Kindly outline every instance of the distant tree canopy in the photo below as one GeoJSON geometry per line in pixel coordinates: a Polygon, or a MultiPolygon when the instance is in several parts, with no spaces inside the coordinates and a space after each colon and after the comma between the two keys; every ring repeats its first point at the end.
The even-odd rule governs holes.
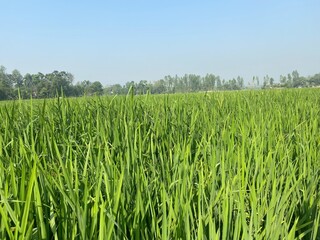
{"type": "Polygon", "coordinates": [[[95,82],[91,82],[87,80],[79,83],[73,84],[74,78],[72,74],[64,71],[54,71],[51,73],[44,74],[40,72],[33,74],[28,73],[23,76],[21,74],[18,70],[13,70],[12,73],[6,73],[6,67],[0,66],[0,100],[10,99],[14,99],[19,97],[24,98],[30,98],[31,96],[34,98],[50,98],[63,95],[66,96],[98,95],[103,94],[103,87],[101,83],[97,81],[95,82]]]}
{"type": "Polygon", "coordinates": [[[208,74],[204,76],[190,74],[186,74],[182,77],[178,76],[165,76],[164,78],[151,83],[143,80],[137,83],[131,81],[122,86],[119,84],[112,85],[105,88],[104,91],[107,94],[126,94],[132,86],[135,94],[143,94],[147,92],[154,94],[166,93],[187,92],[209,91],[228,90],[240,90],[246,88],[254,89],[283,88],[315,87],[320,85],[320,73],[313,76],[307,77],[300,76],[296,70],[286,76],[281,76],[278,82],[273,78],[266,75],[263,79],[263,83],[261,87],[259,77],[255,76],[253,77],[252,82],[247,82],[246,87],[243,78],[239,76],[229,80],[221,79],[218,75],[208,74]]]}
{"type": "Polygon", "coordinates": [[[23,76],[17,69],[7,74],[5,66],[0,66],[0,100],[23,98],[50,98],[63,95],[66,96],[74,96],[74,97],[87,95],[87,96],[107,94],[108,95],[123,94],[127,94],[130,89],[136,94],[143,94],[147,93],[156,94],[166,93],[189,92],[227,90],[238,90],[246,88],[261,88],[265,89],[270,88],[287,88],[310,87],[320,86],[320,73],[307,77],[300,76],[297,70],[285,75],[281,75],[278,82],[273,78],[266,75],[263,79],[262,86],[260,86],[259,77],[254,76],[251,83],[249,81],[245,87],[244,80],[241,76],[228,80],[222,79],[218,76],[213,74],[208,74],[203,76],[192,74],[186,74],[182,76],[166,76],[162,79],[152,82],[146,80],[142,80],[138,82],[130,81],[123,85],[117,84],[105,87],[98,81],[93,82],[86,80],[74,84],[74,78],[72,74],[64,71],[54,71],[51,73],[44,74],[40,72],[33,74],[28,73],[23,76]]]}

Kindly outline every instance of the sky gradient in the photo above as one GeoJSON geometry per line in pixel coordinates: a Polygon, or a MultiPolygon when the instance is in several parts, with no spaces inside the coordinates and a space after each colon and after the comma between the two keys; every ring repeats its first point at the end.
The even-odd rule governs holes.
{"type": "Polygon", "coordinates": [[[210,73],[229,79],[241,75],[247,83],[254,76],[262,77],[267,74],[277,80],[279,76],[297,70],[302,75],[308,76],[320,72],[320,0],[284,0],[256,1],[251,0],[207,1],[175,1],[171,0],[153,1],[140,0],[132,1],[74,1],[37,1],[33,0],[25,1],[0,1],[1,10],[0,19],[0,64],[6,67],[8,72],[17,69],[23,74],[40,72],[47,73],[57,70],[71,72],[75,77],[75,81],[99,81],[104,85],[144,80],[153,81],[158,80],[168,75],[191,73],[203,75],[210,73]]]}

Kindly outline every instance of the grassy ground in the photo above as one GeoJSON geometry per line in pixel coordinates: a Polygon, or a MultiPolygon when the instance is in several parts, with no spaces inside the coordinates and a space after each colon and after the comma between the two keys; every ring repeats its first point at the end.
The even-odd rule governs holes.
{"type": "Polygon", "coordinates": [[[3,102],[0,106],[0,239],[251,239],[320,239],[319,225],[320,193],[320,89],[315,89],[219,92],[191,94],[130,96],[3,102]]]}

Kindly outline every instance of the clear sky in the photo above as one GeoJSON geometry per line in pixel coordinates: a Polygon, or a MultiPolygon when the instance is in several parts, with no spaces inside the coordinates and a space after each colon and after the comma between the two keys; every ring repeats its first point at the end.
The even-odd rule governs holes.
{"type": "Polygon", "coordinates": [[[312,75],[320,72],[320,0],[271,0],[267,1],[251,0],[199,0],[195,1],[181,0],[115,0],[111,1],[39,0],[0,0],[0,64],[6,67],[8,72],[17,69],[22,73],[48,73],[55,70],[72,72],[76,81],[88,80],[99,81],[105,85],[143,80],[154,81],[168,75],[191,73],[203,75],[210,72],[227,79],[243,75],[246,82],[256,75],[262,78],[266,73],[278,80],[279,76],[297,70],[303,75],[312,75]]]}

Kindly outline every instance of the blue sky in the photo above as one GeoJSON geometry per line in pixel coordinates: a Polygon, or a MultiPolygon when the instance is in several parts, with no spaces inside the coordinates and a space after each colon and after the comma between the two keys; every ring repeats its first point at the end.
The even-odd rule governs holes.
{"type": "Polygon", "coordinates": [[[247,83],[255,74],[261,78],[267,74],[277,80],[279,76],[297,70],[303,75],[312,75],[320,72],[320,0],[281,0],[259,1],[248,0],[206,1],[141,0],[131,1],[117,0],[111,1],[79,1],[72,0],[40,1],[32,0],[26,1],[0,0],[0,64],[6,67],[8,72],[18,68],[22,74],[39,72],[48,73],[55,70],[72,72],[76,81],[88,80],[101,82],[105,85],[143,80],[154,81],[168,75],[191,73],[203,75],[207,73],[212,73],[228,79],[242,75],[247,83]]]}

